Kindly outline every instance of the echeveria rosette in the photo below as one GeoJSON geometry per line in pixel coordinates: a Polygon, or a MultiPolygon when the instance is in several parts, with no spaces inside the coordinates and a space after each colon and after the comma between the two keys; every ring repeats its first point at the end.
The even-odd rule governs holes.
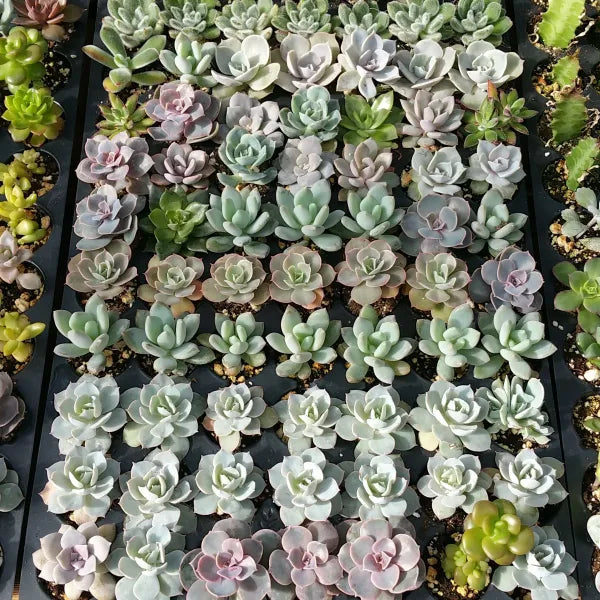
{"type": "Polygon", "coordinates": [[[333,16],[332,22],[335,32],[338,37],[343,38],[344,34],[351,34],[356,28],[361,28],[369,32],[376,32],[384,38],[391,36],[388,28],[390,19],[388,13],[380,11],[376,0],[358,0],[352,4],[341,4],[338,8],[337,14],[333,16]]]}
{"type": "Polygon", "coordinates": [[[556,309],[569,312],[585,310],[591,313],[600,314],[600,258],[591,258],[584,264],[582,272],[573,265],[566,261],[556,264],[553,269],[553,273],[560,283],[569,289],[557,293],[554,301],[556,309]]]}
{"type": "Polygon", "coordinates": [[[222,6],[221,13],[215,18],[215,24],[226,38],[235,38],[242,40],[249,36],[254,34],[261,35],[267,40],[271,37],[273,30],[270,26],[271,20],[274,16],[278,14],[279,6],[273,3],[272,0],[234,0],[229,4],[222,6]]]}
{"type": "Polygon", "coordinates": [[[217,8],[218,4],[217,0],[165,0],[164,5],[165,10],[161,12],[161,20],[167,25],[170,37],[175,37],[179,32],[183,32],[192,39],[200,41],[204,41],[216,38],[220,35],[215,23],[219,12],[217,8]]]}
{"type": "Polygon", "coordinates": [[[193,148],[190,144],[184,143],[171,142],[168,147],[164,149],[159,153],[152,156],[154,163],[154,172],[151,178],[153,184],[161,186],[174,186],[176,190],[201,189],[207,189],[209,185],[209,178],[215,171],[211,157],[202,149],[193,148]]]}
{"type": "Polygon", "coordinates": [[[341,406],[342,416],[336,423],[335,430],[338,436],[345,440],[358,442],[354,452],[357,457],[362,454],[385,455],[390,454],[395,451],[404,452],[414,447],[416,443],[414,432],[408,423],[410,407],[401,400],[399,394],[393,387],[377,385],[366,391],[352,390],[347,393],[345,403],[341,406]]]}
{"type": "Polygon", "coordinates": [[[418,148],[414,151],[411,161],[411,182],[408,192],[410,197],[416,201],[432,194],[438,194],[448,196],[462,196],[461,184],[466,180],[467,167],[463,166],[462,158],[455,147],[445,147],[435,151],[431,151],[426,148],[418,148]]]}
{"type": "Polygon", "coordinates": [[[498,47],[502,42],[502,36],[513,26],[510,18],[506,16],[506,12],[501,3],[494,0],[459,0],[454,17],[450,20],[449,24],[453,31],[460,35],[461,42],[465,45],[477,40],[485,40],[498,47]]]}
{"type": "Polygon", "coordinates": [[[273,500],[280,508],[280,517],[285,526],[300,525],[306,520],[319,521],[325,520],[340,513],[342,506],[340,487],[344,474],[339,466],[329,463],[322,451],[316,448],[310,448],[296,455],[283,457],[282,461],[269,469],[269,481],[274,490],[273,500]]]}
{"type": "Polygon", "coordinates": [[[163,33],[164,23],[160,16],[160,7],[149,0],[112,0],[107,4],[108,14],[103,20],[119,33],[123,43],[128,48],[135,48],[152,36],[163,33]]]}
{"type": "Polygon", "coordinates": [[[109,375],[101,378],[88,374],[84,374],[75,382],[68,385],[65,390],[54,395],[54,406],[58,415],[52,423],[51,434],[59,440],[59,452],[66,455],[73,446],[85,446],[89,448],[107,452],[111,444],[111,434],[122,428],[128,420],[125,411],[119,405],[119,388],[114,378],[109,375]]]}
{"type": "Polygon", "coordinates": [[[456,9],[452,3],[435,0],[396,0],[390,3],[387,7],[393,22],[390,26],[390,33],[409,46],[414,46],[419,40],[424,39],[439,41],[450,36],[448,24],[453,17],[456,9]]]}
{"type": "Polygon", "coordinates": [[[0,373],[0,438],[8,438],[19,426],[23,422],[26,408],[25,403],[15,392],[12,380],[8,373],[0,373]]]}
{"type": "Polygon", "coordinates": [[[419,509],[419,501],[416,491],[409,486],[410,480],[410,473],[399,456],[389,456],[385,455],[375,456],[368,454],[360,454],[354,462],[344,462],[340,465],[346,473],[344,484],[346,489],[342,496],[343,506],[341,515],[351,518],[358,518],[363,521],[371,519],[386,519],[393,524],[398,522],[400,518],[412,515],[419,509]]]}
{"type": "Polygon", "coordinates": [[[420,493],[426,497],[432,499],[432,508],[438,519],[447,519],[454,515],[458,509],[462,509],[467,514],[471,512],[475,503],[479,501],[488,499],[487,491],[492,483],[492,478],[486,472],[481,470],[480,459],[467,453],[455,457],[447,458],[438,453],[429,458],[427,465],[427,474],[422,476],[417,483],[417,487],[420,493]]]}
{"type": "Polygon", "coordinates": [[[460,456],[464,447],[476,453],[489,450],[491,443],[491,437],[484,424],[489,408],[487,401],[483,398],[475,396],[470,385],[456,385],[442,380],[433,382],[428,392],[417,397],[417,407],[413,408],[409,415],[409,422],[419,433],[419,443],[425,450],[434,450],[438,448],[442,456],[451,457],[460,456]]]}
{"type": "Polygon", "coordinates": [[[524,524],[532,525],[537,522],[539,514],[538,509],[546,506],[560,503],[566,498],[567,492],[558,480],[564,473],[564,464],[551,457],[538,457],[534,450],[526,448],[522,450],[515,456],[507,452],[500,452],[496,454],[496,461],[499,471],[494,477],[494,494],[499,498],[510,501],[514,504],[518,514],[524,524]]]}
{"type": "Polygon", "coordinates": [[[339,550],[338,559],[345,574],[336,586],[349,597],[355,597],[361,600],[375,600],[379,598],[399,598],[404,593],[418,588],[425,579],[425,565],[421,559],[419,546],[415,540],[415,529],[407,519],[401,519],[393,525],[383,519],[353,522],[346,534],[346,542],[339,550]]]}
{"type": "Polygon", "coordinates": [[[6,462],[4,457],[0,457],[0,513],[7,513],[13,510],[20,505],[24,498],[23,494],[19,486],[18,475],[16,471],[7,468],[6,462]]]}
{"type": "Polygon", "coordinates": [[[37,290],[41,288],[43,284],[41,279],[37,272],[32,270],[26,264],[33,254],[30,250],[18,246],[17,240],[7,228],[0,235],[0,281],[9,284],[16,283],[20,288],[28,290],[37,290]]]}
{"type": "Polygon", "coordinates": [[[216,48],[216,42],[201,42],[197,40],[193,40],[181,31],[175,39],[174,50],[165,49],[160,51],[159,57],[160,61],[166,70],[179,78],[179,81],[186,84],[195,85],[201,88],[210,88],[216,85],[216,81],[210,74],[210,69],[216,48]]]}
{"type": "Polygon", "coordinates": [[[216,454],[206,455],[201,458],[195,478],[198,493],[194,500],[194,512],[201,515],[229,515],[234,518],[247,522],[251,521],[256,509],[252,500],[256,499],[263,491],[265,487],[265,483],[262,470],[255,466],[251,454],[244,452],[233,454],[225,450],[219,450],[216,454]]]}
{"type": "Polygon", "coordinates": [[[298,0],[298,2],[291,0],[285,4],[272,19],[272,23],[277,30],[276,35],[277,39],[281,41],[285,32],[294,33],[307,37],[319,32],[329,32],[331,28],[331,16],[328,12],[328,3],[324,0],[298,0]]]}

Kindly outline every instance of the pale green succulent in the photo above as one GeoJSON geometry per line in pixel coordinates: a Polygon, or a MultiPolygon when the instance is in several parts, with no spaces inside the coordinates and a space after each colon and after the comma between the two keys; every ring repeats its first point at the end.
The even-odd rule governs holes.
{"type": "Polygon", "coordinates": [[[226,38],[236,38],[241,41],[250,35],[260,35],[267,39],[271,37],[273,30],[270,25],[273,18],[278,14],[279,6],[274,4],[272,0],[232,0],[232,2],[224,5],[221,14],[217,17],[215,22],[217,26],[226,38]]]}
{"type": "Polygon", "coordinates": [[[77,381],[69,384],[65,390],[56,394],[54,400],[54,407],[58,414],[52,423],[51,434],[59,440],[59,452],[66,455],[73,446],[84,446],[88,448],[107,452],[111,444],[111,433],[121,429],[127,421],[127,417],[123,409],[119,407],[119,388],[112,375],[99,378],[89,374],[85,374],[77,381]]]}
{"type": "Polygon", "coordinates": [[[456,13],[449,23],[453,31],[460,36],[461,42],[466,46],[477,40],[484,40],[491,43],[495,46],[499,46],[502,41],[502,36],[513,26],[510,18],[506,16],[506,12],[499,0],[459,0],[456,6],[456,13]]]}
{"type": "Polygon", "coordinates": [[[447,324],[443,319],[435,318],[431,321],[422,319],[417,320],[416,328],[420,338],[419,349],[426,354],[438,358],[436,372],[442,379],[451,380],[455,378],[455,370],[467,367],[484,365],[489,359],[487,352],[479,346],[481,335],[479,331],[471,326],[474,324],[474,314],[472,308],[467,304],[462,304],[451,311],[448,317],[447,324]]]}
{"type": "Polygon", "coordinates": [[[140,45],[154,35],[161,34],[165,25],[161,19],[159,5],[151,0],[108,0],[107,5],[109,16],[104,17],[103,22],[109,25],[117,31],[126,48],[135,48],[140,45]]]}
{"type": "Polygon", "coordinates": [[[304,323],[299,312],[293,306],[288,306],[281,320],[281,327],[282,333],[271,333],[267,335],[267,342],[277,351],[284,355],[290,355],[287,359],[277,365],[276,372],[279,377],[296,377],[300,379],[307,379],[311,373],[311,362],[326,365],[333,363],[336,358],[336,352],[333,346],[339,338],[341,327],[340,321],[330,321],[326,308],[313,311],[304,323]]]}
{"type": "Polygon", "coordinates": [[[207,220],[216,233],[207,240],[207,248],[210,252],[221,253],[227,252],[234,248],[243,250],[245,254],[261,258],[267,257],[270,250],[268,244],[257,240],[272,235],[276,225],[275,214],[276,208],[267,202],[263,204],[259,190],[250,186],[245,187],[239,190],[230,186],[225,186],[220,195],[210,194],[210,208],[206,214],[207,220]]]}
{"type": "Polygon", "coordinates": [[[329,3],[325,0],[299,0],[296,2],[293,0],[286,0],[281,10],[272,19],[272,25],[277,29],[276,36],[280,42],[285,37],[286,33],[300,34],[306,37],[318,32],[329,32],[331,29],[331,17],[328,13],[329,3]]]}
{"type": "Polygon", "coordinates": [[[12,27],[12,20],[14,15],[14,11],[13,7],[12,0],[0,0],[0,33],[5,36],[7,35],[12,27]]]}
{"type": "Polygon", "coordinates": [[[109,351],[116,343],[120,341],[124,332],[129,326],[129,319],[119,319],[119,314],[113,311],[109,311],[103,299],[95,293],[86,303],[84,311],[71,313],[65,310],[58,310],[54,312],[54,322],[59,332],[68,339],[70,343],[56,345],[54,352],[58,355],[67,358],[76,358],[91,355],[87,362],[87,372],[94,374],[100,373],[105,369],[107,356],[104,351],[109,351]]]}
{"type": "Polygon", "coordinates": [[[161,17],[167,26],[170,36],[174,38],[181,32],[185,33],[190,39],[201,41],[210,40],[219,37],[219,31],[215,25],[216,18],[218,14],[216,7],[220,2],[217,0],[164,0],[164,6],[165,10],[161,12],[161,17]]]}
{"type": "Polygon", "coordinates": [[[376,33],[385,38],[390,37],[389,28],[389,15],[385,12],[380,11],[376,0],[359,0],[351,4],[341,3],[337,9],[337,15],[333,16],[332,22],[336,35],[341,38],[345,35],[352,34],[358,27],[370,33],[376,33]]]}
{"type": "Polygon", "coordinates": [[[438,42],[447,36],[448,24],[454,15],[457,8],[451,3],[434,0],[395,0],[386,5],[393,22],[390,26],[390,33],[406,44],[413,45],[422,39],[430,39],[438,42]]]}
{"type": "Polygon", "coordinates": [[[371,367],[376,378],[383,383],[391,384],[396,376],[406,375],[410,370],[410,366],[404,359],[413,352],[416,347],[416,341],[411,338],[400,338],[400,329],[395,317],[391,315],[378,320],[378,314],[372,306],[368,305],[361,309],[359,316],[354,322],[353,327],[342,327],[342,335],[344,342],[337,350],[349,364],[346,373],[347,382],[354,383],[362,381],[371,367]]]}
{"type": "Polygon", "coordinates": [[[193,340],[197,333],[200,323],[200,314],[185,314],[179,317],[174,317],[169,307],[159,302],[154,302],[149,311],[143,310],[138,310],[135,318],[136,327],[128,328],[123,334],[123,338],[129,347],[138,354],[156,357],[153,363],[153,367],[157,373],[162,373],[185,376],[190,365],[201,365],[212,361],[215,357],[213,352],[209,349],[198,346],[193,340]]]}
{"type": "Polygon", "coordinates": [[[215,328],[218,333],[202,334],[198,337],[198,341],[204,346],[213,350],[222,355],[221,361],[225,370],[225,374],[229,376],[236,376],[243,370],[244,364],[253,367],[260,367],[265,363],[266,357],[263,351],[266,342],[262,336],[264,332],[264,322],[257,323],[251,311],[241,314],[232,320],[222,313],[215,313],[215,328]]]}
{"type": "Polygon", "coordinates": [[[184,33],[180,32],[175,39],[174,46],[174,51],[165,49],[161,51],[159,57],[162,64],[169,72],[176,76],[184,83],[200,87],[210,88],[216,85],[216,80],[211,76],[210,69],[216,48],[215,42],[203,42],[191,39],[184,33]]]}
{"type": "Polygon", "coordinates": [[[0,512],[9,512],[15,509],[23,501],[24,497],[18,485],[18,476],[16,471],[7,468],[4,457],[0,457],[0,512]]]}

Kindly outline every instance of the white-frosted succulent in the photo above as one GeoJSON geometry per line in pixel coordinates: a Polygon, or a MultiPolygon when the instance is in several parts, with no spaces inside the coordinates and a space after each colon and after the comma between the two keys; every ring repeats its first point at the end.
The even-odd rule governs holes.
{"type": "Polygon", "coordinates": [[[6,513],[12,511],[23,501],[24,497],[19,486],[18,475],[16,471],[7,468],[6,462],[4,458],[0,456],[0,512],[6,513]]]}
{"type": "Polygon", "coordinates": [[[409,190],[410,197],[417,200],[431,194],[438,194],[452,196],[462,196],[461,185],[466,179],[467,170],[458,151],[455,147],[445,147],[433,152],[425,148],[417,148],[412,155],[410,175],[412,180],[409,190]]]}
{"type": "Polygon", "coordinates": [[[333,162],[336,158],[336,154],[332,152],[325,152],[322,147],[322,141],[316,136],[309,136],[304,138],[288,140],[286,144],[278,158],[279,164],[278,183],[289,188],[290,192],[295,193],[304,187],[310,187],[321,180],[328,179],[334,174],[333,162]]]}
{"type": "Polygon", "coordinates": [[[223,5],[221,12],[215,19],[215,24],[226,38],[238,38],[240,41],[253,34],[260,35],[267,39],[271,37],[273,30],[270,26],[271,20],[278,12],[278,5],[274,4],[272,0],[234,0],[231,2],[223,5]]]}

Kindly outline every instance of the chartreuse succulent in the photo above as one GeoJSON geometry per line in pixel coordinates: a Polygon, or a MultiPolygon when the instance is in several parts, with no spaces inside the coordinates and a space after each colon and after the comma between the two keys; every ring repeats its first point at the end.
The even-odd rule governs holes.
{"type": "Polygon", "coordinates": [[[166,75],[160,71],[154,70],[143,70],[158,59],[160,51],[165,47],[166,39],[164,35],[151,35],[133,55],[129,55],[119,32],[112,26],[104,24],[100,31],[100,37],[108,52],[92,45],[83,46],[83,51],[86,55],[109,69],[108,77],[104,79],[103,86],[109,92],[118,93],[130,85],[147,86],[157,85],[165,81],[166,75]]]}
{"type": "Polygon", "coordinates": [[[546,11],[544,12],[537,28],[539,34],[544,45],[556,48],[567,48],[574,38],[577,30],[581,23],[582,16],[585,12],[585,0],[575,0],[565,3],[560,0],[549,0],[546,11]]]}
{"type": "Polygon", "coordinates": [[[164,25],[158,4],[150,0],[108,0],[107,5],[109,15],[103,18],[103,22],[109,25],[117,31],[125,47],[129,49],[136,48],[153,36],[162,33],[164,25]]]}
{"type": "Polygon", "coordinates": [[[600,317],[596,314],[590,312],[586,310],[580,310],[577,315],[579,328],[582,329],[576,335],[576,342],[577,348],[583,357],[595,367],[600,367],[600,317]]]}
{"type": "MultiPolygon", "coordinates": [[[[26,208],[27,203],[30,205],[37,200],[37,194],[30,192],[32,185],[32,179],[37,176],[46,174],[46,168],[42,159],[42,155],[37,151],[33,149],[28,149],[21,153],[14,154],[12,159],[8,164],[0,163],[0,194],[4,195],[8,203],[13,205],[14,208],[26,208]]],[[[0,208],[0,214],[3,214],[2,209],[0,208]]]]}
{"type": "Polygon", "coordinates": [[[48,44],[39,30],[17,26],[12,28],[6,36],[0,38],[0,81],[4,81],[13,94],[19,87],[26,88],[33,84],[39,84],[45,73],[45,68],[42,61],[44,55],[48,48],[48,44]]]}
{"type": "Polygon", "coordinates": [[[33,353],[33,345],[32,340],[43,332],[46,327],[44,323],[32,323],[27,316],[17,312],[6,312],[0,318],[0,352],[6,357],[10,357],[18,363],[23,363],[29,360],[33,353]]]}
{"type": "Polygon", "coordinates": [[[124,102],[117,94],[109,93],[109,100],[108,104],[99,104],[99,108],[102,118],[96,125],[98,129],[98,134],[111,138],[120,133],[125,132],[130,137],[140,137],[144,135],[148,132],[148,128],[154,124],[154,120],[146,115],[145,104],[139,104],[139,93],[132,93],[124,102]]]}
{"type": "Polygon", "coordinates": [[[390,32],[404,43],[413,45],[422,39],[428,39],[439,41],[447,36],[448,24],[454,15],[457,8],[451,3],[434,0],[394,0],[387,5],[388,11],[394,23],[390,24],[390,32]]]}
{"type": "Polygon", "coordinates": [[[575,85],[579,76],[580,66],[579,54],[576,52],[564,56],[555,62],[550,72],[550,77],[552,81],[558,88],[558,93],[568,93],[575,85]]]}
{"type": "Polygon", "coordinates": [[[416,341],[411,338],[402,338],[399,326],[394,315],[389,316],[379,319],[374,308],[369,305],[362,308],[352,327],[344,327],[341,331],[344,343],[339,346],[338,351],[349,364],[346,373],[347,382],[353,383],[362,381],[371,367],[376,378],[383,383],[391,384],[396,376],[406,375],[410,370],[410,366],[404,359],[413,352],[416,347],[416,341]]]}
{"type": "Polygon", "coordinates": [[[558,293],[555,298],[555,306],[558,310],[569,311],[584,310],[596,314],[600,314],[600,259],[595,258],[587,260],[580,272],[575,266],[566,261],[557,264],[553,269],[553,273],[560,283],[569,288],[558,293]]]}
{"type": "Polygon", "coordinates": [[[318,32],[329,32],[331,29],[331,17],[328,13],[329,3],[325,0],[298,0],[298,2],[291,0],[287,0],[280,9],[277,14],[273,16],[271,21],[273,26],[278,30],[276,33],[277,37],[280,41],[285,38],[286,33],[300,34],[305,37],[309,37],[318,32]]]}
{"type": "Polygon", "coordinates": [[[235,38],[241,41],[250,35],[260,35],[267,39],[271,37],[273,30],[270,25],[273,18],[278,14],[279,6],[271,0],[233,0],[223,6],[220,14],[216,17],[215,24],[226,38],[235,38]]]}
{"type": "Polygon", "coordinates": [[[16,471],[8,469],[4,458],[0,456],[0,512],[9,512],[15,509],[23,501],[24,497],[18,485],[18,476],[16,471]]]}
{"type": "Polygon", "coordinates": [[[466,46],[475,40],[484,40],[491,43],[495,46],[499,46],[502,41],[502,36],[511,28],[512,22],[499,0],[459,0],[456,6],[456,12],[449,22],[450,27],[459,36],[462,43],[466,46]]]}
{"type": "Polygon", "coordinates": [[[162,64],[169,72],[178,77],[181,82],[206,88],[216,86],[216,81],[210,73],[210,66],[215,54],[216,46],[215,42],[202,42],[188,38],[186,34],[182,32],[177,35],[174,44],[174,50],[161,49],[159,57],[162,64]]]}
{"type": "Polygon", "coordinates": [[[586,107],[587,97],[577,94],[572,94],[558,100],[551,114],[550,125],[552,133],[552,140],[555,145],[559,146],[565,142],[578,138],[585,128],[588,118],[588,111],[586,107]]]}
{"type": "Polygon", "coordinates": [[[337,10],[337,14],[333,16],[332,22],[336,35],[340,38],[353,33],[356,29],[360,28],[364,30],[368,33],[376,33],[385,38],[390,37],[389,26],[390,17],[387,13],[380,10],[376,0],[358,0],[351,4],[340,4],[337,10]]]}
{"type": "Polygon", "coordinates": [[[191,39],[202,41],[214,39],[219,36],[219,31],[214,24],[219,13],[217,9],[218,0],[164,0],[164,9],[161,13],[161,18],[167,26],[170,36],[174,38],[182,31],[191,39]]]}
{"type": "Polygon", "coordinates": [[[333,346],[339,338],[341,327],[340,321],[331,321],[326,309],[320,309],[312,312],[304,322],[299,312],[293,306],[288,306],[281,320],[281,333],[271,333],[267,335],[267,342],[278,352],[288,358],[277,365],[276,372],[281,377],[296,377],[301,380],[306,379],[311,375],[312,363],[320,365],[330,365],[335,361],[336,352],[333,346]]]}
{"type": "Polygon", "coordinates": [[[585,178],[590,170],[594,167],[597,162],[600,151],[600,146],[597,139],[590,137],[586,137],[579,140],[575,146],[570,150],[565,159],[565,163],[567,174],[567,186],[569,190],[577,190],[580,184],[585,178]]]}

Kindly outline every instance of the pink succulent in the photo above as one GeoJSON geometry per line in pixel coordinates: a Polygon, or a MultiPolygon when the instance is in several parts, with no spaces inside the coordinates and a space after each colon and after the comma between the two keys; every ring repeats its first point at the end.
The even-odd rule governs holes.
{"type": "Polygon", "coordinates": [[[56,41],[64,39],[66,33],[64,27],[59,23],[72,23],[77,21],[81,16],[83,12],[82,8],[73,4],[67,4],[67,0],[13,0],[14,7],[18,14],[13,20],[14,24],[40,29],[45,39],[56,41]]]}
{"type": "Polygon", "coordinates": [[[10,231],[6,230],[0,236],[0,281],[11,284],[16,281],[19,286],[24,289],[33,290],[39,289],[42,285],[42,281],[37,272],[20,271],[19,266],[29,260],[32,256],[31,251],[23,248],[19,248],[16,240],[10,231]]]}
{"type": "Polygon", "coordinates": [[[154,161],[154,166],[156,173],[152,175],[151,179],[154,184],[164,186],[174,185],[199,189],[207,189],[209,184],[208,178],[215,170],[208,154],[203,149],[193,149],[191,145],[172,142],[168,147],[152,157],[154,161]]]}

